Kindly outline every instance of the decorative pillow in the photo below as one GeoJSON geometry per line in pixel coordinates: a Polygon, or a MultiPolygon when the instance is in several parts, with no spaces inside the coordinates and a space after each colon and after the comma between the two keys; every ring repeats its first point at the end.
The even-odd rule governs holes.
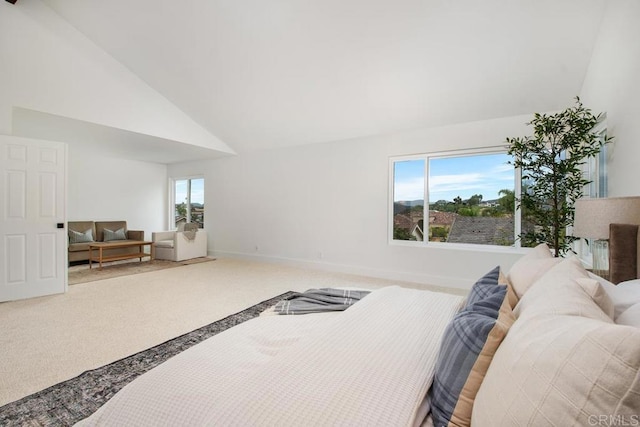
{"type": "Polygon", "coordinates": [[[507,296],[509,300],[510,307],[513,309],[517,304],[518,298],[512,285],[507,278],[503,273],[502,268],[500,271],[498,281],[498,285],[508,286],[507,296]]]}
{"type": "Polygon", "coordinates": [[[521,298],[532,284],[546,272],[556,264],[560,262],[562,258],[554,258],[551,253],[547,245],[543,243],[537,246],[526,255],[519,259],[511,268],[508,273],[507,278],[509,282],[512,286],[516,294],[517,298],[521,298]]]}
{"type": "Polygon", "coordinates": [[[640,287],[640,279],[631,279],[633,280],[629,280],[618,283],[618,285],[614,285],[614,286],[623,287],[632,287],[630,286],[640,287]]]}
{"type": "Polygon", "coordinates": [[[514,310],[516,318],[530,317],[545,314],[573,315],[611,321],[611,317],[600,308],[593,300],[591,295],[597,292],[591,288],[599,285],[593,281],[586,285],[590,290],[586,292],[577,280],[584,279],[590,280],[587,272],[581,265],[577,257],[565,258],[541,277],[520,300],[514,310]]]}
{"type": "Polygon", "coordinates": [[[621,314],[617,317],[616,323],[620,325],[624,325],[633,326],[640,329],[640,303],[638,303],[633,305],[626,310],[621,314]]]}
{"type": "Polygon", "coordinates": [[[611,299],[614,307],[614,314],[613,319],[617,322],[619,316],[630,307],[640,302],[640,279],[636,279],[622,282],[616,285],[600,277],[590,273],[589,276],[599,281],[602,287],[611,299]]]}
{"type": "Polygon", "coordinates": [[[68,234],[69,236],[69,243],[71,244],[82,243],[86,243],[93,242],[93,234],[92,229],[88,229],[83,233],[73,230],[69,230],[68,234]]]}
{"type": "Polygon", "coordinates": [[[589,278],[579,278],[575,280],[582,288],[602,310],[612,321],[614,317],[614,306],[611,299],[597,280],[589,278]]]}
{"type": "Polygon", "coordinates": [[[514,318],[507,295],[510,291],[506,286],[494,285],[490,295],[467,306],[457,314],[445,330],[435,369],[434,383],[430,392],[433,420],[435,426],[470,426],[474,399],[494,354],[513,322],[514,318]]]}
{"type": "MultiPolygon", "coordinates": [[[[599,417],[606,416],[607,423],[616,420],[636,420],[640,411],[640,329],[613,324],[610,319],[606,321],[572,315],[547,314],[538,316],[517,319],[497,351],[476,396],[472,416],[472,425],[483,426],[587,426],[602,423],[599,417]]],[[[583,293],[584,302],[596,306],[589,296],[583,293]]]]}
{"type": "Polygon", "coordinates": [[[468,306],[484,298],[491,296],[496,291],[500,275],[500,267],[498,266],[487,273],[474,284],[471,289],[466,301],[465,306],[468,306]]]}
{"type": "Polygon", "coordinates": [[[103,231],[104,238],[103,241],[105,242],[119,240],[127,240],[125,228],[121,228],[115,231],[110,230],[105,228],[103,231]]]}

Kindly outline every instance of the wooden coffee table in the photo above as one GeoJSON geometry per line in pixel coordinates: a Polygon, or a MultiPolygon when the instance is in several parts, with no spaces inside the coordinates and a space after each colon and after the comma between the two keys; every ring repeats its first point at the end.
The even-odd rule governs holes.
{"type": "Polygon", "coordinates": [[[126,241],[94,242],[89,245],[89,259],[90,269],[92,268],[92,264],[94,261],[99,263],[99,269],[102,269],[102,262],[139,258],[141,262],[143,257],[149,257],[151,262],[154,258],[154,243],[151,241],[142,241],[128,240],[126,241]],[[128,248],[131,247],[137,247],[140,249],[135,253],[113,255],[106,254],[103,252],[111,249],[128,248]],[[144,246],[150,246],[150,253],[144,253],[144,246]],[[97,249],[97,256],[92,252],[97,249]]]}

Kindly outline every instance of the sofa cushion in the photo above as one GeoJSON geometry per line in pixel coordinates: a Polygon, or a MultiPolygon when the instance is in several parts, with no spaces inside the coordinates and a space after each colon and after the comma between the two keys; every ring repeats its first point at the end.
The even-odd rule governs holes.
{"type": "Polygon", "coordinates": [[[125,240],[127,239],[126,232],[124,228],[122,228],[115,230],[111,230],[107,228],[103,228],[103,241],[105,242],[121,240],[125,240]]]}
{"type": "Polygon", "coordinates": [[[174,246],[174,242],[171,238],[171,240],[166,240],[156,241],[155,244],[156,247],[167,248],[173,248],[174,246]]]}
{"type": "Polygon", "coordinates": [[[68,252],[80,252],[87,251],[89,250],[89,246],[91,242],[86,242],[88,243],[81,243],[69,244],[68,248],[68,252]]]}

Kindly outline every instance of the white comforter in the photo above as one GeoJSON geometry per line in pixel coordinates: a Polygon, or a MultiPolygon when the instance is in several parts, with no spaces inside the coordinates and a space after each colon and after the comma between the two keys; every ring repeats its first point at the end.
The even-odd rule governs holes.
{"type": "Polygon", "coordinates": [[[435,362],[444,328],[461,306],[463,298],[454,295],[394,287],[389,287],[375,291],[344,312],[289,316],[264,316],[246,322],[209,339],[176,356],[130,383],[81,425],[146,426],[206,425],[211,426],[263,426],[356,425],[406,426],[421,422],[424,415],[424,397],[432,381],[435,362]]]}

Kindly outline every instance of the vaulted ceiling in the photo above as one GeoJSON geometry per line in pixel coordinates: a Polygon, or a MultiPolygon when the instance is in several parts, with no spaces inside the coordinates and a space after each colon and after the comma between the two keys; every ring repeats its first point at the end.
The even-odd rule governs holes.
{"type": "Polygon", "coordinates": [[[236,0],[42,0],[60,16],[238,153],[304,144],[351,139],[364,136],[560,109],[570,105],[581,90],[607,0],[236,0]]]}

